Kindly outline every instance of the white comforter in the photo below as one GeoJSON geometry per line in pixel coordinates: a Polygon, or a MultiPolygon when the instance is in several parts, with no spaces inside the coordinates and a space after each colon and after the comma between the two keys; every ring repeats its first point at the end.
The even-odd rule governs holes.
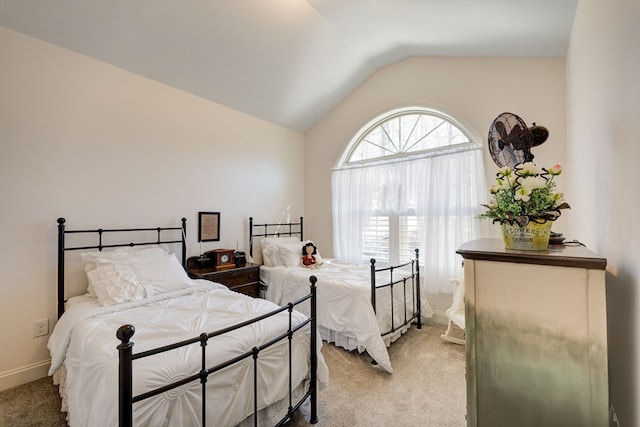
{"type": "MultiPolygon", "coordinates": [[[[230,291],[226,287],[210,282],[194,281],[194,286],[137,302],[101,307],[94,298],[79,297],[68,306],[48,341],[52,357],[51,375],[63,365],[66,369],[66,384],[69,424],[73,426],[116,426],[118,417],[118,357],[116,331],[122,324],[133,324],[135,329],[133,353],[139,352],[223,328],[274,310],[275,306],[268,301],[252,298],[230,291]]],[[[253,412],[253,359],[249,358],[208,377],[207,387],[207,426],[235,426],[253,412]]],[[[134,426],[181,426],[200,425],[201,386],[198,380],[184,386],[134,404],[134,426]]],[[[200,371],[201,347],[197,343],[185,348],[134,361],[133,396],[200,371]]],[[[269,320],[208,340],[206,366],[210,367],[263,343],[288,329],[288,313],[284,312],[269,320]]],[[[286,397],[288,392],[287,348],[286,341],[260,352],[258,377],[259,387],[258,406],[263,408],[286,397]]],[[[309,377],[309,334],[295,333],[293,341],[293,388],[309,377]]],[[[321,387],[328,382],[328,369],[319,351],[318,380],[321,387]]],[[[293,312],[293,323],[297,324],[306,319],[301,313],[293,312]]]]}
{"type": "MultiPolygon", "coordinates": [[[[261,279],[267,285],[266,298],[279,305],[287,301],[293,301],[309,292],[309,276],[314,275],[318,278],[317,287],[317,314],[319,329],[326,341],[333,341],[329,334],[336,332],[356,341],[355,347],[360,351],[366,350],[373,359],[386,371],[393,372],[386,346],[408,329],[406,328],[384,339],[380,334],[389,330],[391,325],[391,309],[389,288],[377,292],[377,307],[375,313],[371,303],[370,269],[368,265],[348,264],[327,260],[315,270],[303,267],[261,266],[261,279]]],[[[394,323],[396,327],[404,322],[404,297],[396,288],[394,292],[394,323]]],[[[377,274],[377,284],[389,283],[389,272],[377,274]]],[[[402,277],[400,271],[395,271],[394,280],[402,277]]],[[[407,316],[411,316],[411,306],[406,309],[407,316]]],[[[406,292],[412,292],[409,285],[406,292]]]]}

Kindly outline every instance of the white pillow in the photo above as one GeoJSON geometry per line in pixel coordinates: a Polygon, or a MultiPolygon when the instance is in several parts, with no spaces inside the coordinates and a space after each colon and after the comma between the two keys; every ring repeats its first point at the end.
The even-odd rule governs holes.
{"type": "Polygon", "coordinates": [[[87,273],[91,287],[95,293],[99,303],[103,305],[111,305],[131,301],[137,301],[155,295],[185,288],[193,283],[173,253],[157,257],[145,257],[137,259],[128,259],[126,263],[121,261],[113,262],[99,261],[96,268],[87,273]]]}
{"type": "Polygon", "coordinates": [[[117,261],[134,257],[149,257],[162,256],[168,254],[168,250],[163,247],[159,246],[144,247],[127,247],[117,248],[111,251],[103,251],[87,252],[81,253],[82,260],[86,263],[94,263],[98,260],[105,261],[117,261]]]}
{"type": "MultiPolygon", "coordinates": [[[[301,258],[303,255],[302,251],[304,246],[308,243],[314,244],[309,240],[305,241],[299,241],[296,243],[290,243],[278,245],[279,254],[283,265],[287,267],[295,267],[301,264],[301,258]]],[[[319,252],[320,251],[316,251],[315,257],[318,264],[322,264],[322,259],[319,252]]]]}
{"type": "Polygon", "coordinates": [[[301,262],[303,243],[299,241],[296,243],[291,243],[280,245],[278,247],[278,252],[283,266],[290,267],[294,267],[299,266],[301,262]]]}
{"type": "Polygon", "coordinates": [[[193,285],[192,281],[174,254],[170,254],[159,257],[144,258],[137,260],[131,264],[131,269],[141,284],[145,289],[147,297],[162,293],[178,290],[193,285]]]}
{"type": "Polygon", "coordinates": [[[93,270],[87,273],[90,285],[95,294],[99,304],[104,305],[111,305],[131,301],[142,300],[145,296],[145,289],[139,282],[129,265],[110,263],[103,263],[93,270]]]}
{"type": "MultiPolygon", "coordinates": [[[[101,251],[81,253],[81,257],[85,264],[85,271],[88,277],[90,272],[96,269],[98,265],[102,264],[117,263],[125,264],[133,262],[140,259],[164,256],[168,254],[168,250],[161,246],[141,246],[137,247],[126,247],[118,248],[112,251],[101,251]]],[[[92,281],[90,279],[87,291],[90,296],[97,297],[95,290],[93,288],[92,281]]],[[[94,274],[94,281],[96,276],[94,274]]]]}
{"type": "Polygon", "coordinates": [[[263,264],[267,266],[279,266],[284,264],[280,257],[278,249],[279,245],[283,244],[300,242],[299,238],[293,237],[275,237],[273,238],[264,238],[260,240],[261,244],[263,260],[263,264]]]}

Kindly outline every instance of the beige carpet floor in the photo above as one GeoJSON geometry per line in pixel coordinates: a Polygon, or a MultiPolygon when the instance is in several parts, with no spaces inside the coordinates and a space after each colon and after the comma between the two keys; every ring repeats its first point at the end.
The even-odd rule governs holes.
{"type": "MultiPolygon", "coordinates": [[[[428,324],[420,330],[413,328],[388,348],[394,373],[390,375],[372,363],[368,355],[349,352],[325,343],[322,351],[330,371],[330,384],[319,393],[319,427],[364,426],[376,427],[385,426],[466,427],[465,368],[465,355],[463,346],[446,342],[439,338],[445,329],[442,325],[428,324]]],[[[57,391],[50,378],[44,378],[0,393],[0,427],[51,427],[66,426],[65,414],[60,412],[60,401],[57,391]]],[[[289,427],[300,427],[309,425],[300,414],[289,423],[289,427]]]]}

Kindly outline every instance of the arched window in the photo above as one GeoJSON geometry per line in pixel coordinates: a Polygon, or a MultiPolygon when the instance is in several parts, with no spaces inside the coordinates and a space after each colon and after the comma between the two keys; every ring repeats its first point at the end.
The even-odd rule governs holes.
{"type": "Polygon", "coordinates": [[[468,147],[472,143],[469,137],[450,119],[441,114],[421,109],[397,110],[364,128],[350,144],[351,148],[341,166],[371,163],[376,160],[395,161],[399,159],[414,156],[426,156],[430,153],[437,153],[445,149],[468,147]]]}
{"type": "Polygon", "coordinates": [[[460,263],[455,252],[459,245],[479,236],[477,215],[481,204],[486,201],[486,188],[480,143],[454,119],[440,112],[422,108],[408,108],[389,112],[370,122],[357,133],[345,150],[332,174],[332,201],[335,257],[353,262],[363,262],[375,257],[378,262],[399,263],[413,258],[415,247],[420,251],[430,292],[449,292],[451,288],[449,279],[460,276],[460,263]]]}

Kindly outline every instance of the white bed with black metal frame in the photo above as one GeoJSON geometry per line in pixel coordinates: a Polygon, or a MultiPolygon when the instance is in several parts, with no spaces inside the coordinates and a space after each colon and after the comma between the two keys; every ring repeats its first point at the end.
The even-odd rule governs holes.
{"type": "Polygon", "coordinates": [[[297,310],[305,305],[312,314],[316,311],[315,278],[311,278],[310,292],[302,298],[282,306],[236,293],[221,285],[207,281],[189,279],[184,270],[186,219],[181,226],[128,229],[66,230],[64,218],[58,220],[58,289],[59,319],[49,340],[52,362],[50,373],[63,383],[61,388],[70,425],[97,425],[144,426],[173,425],[188,426],[283,425],[304,404],[308,410],[307,416],[313,425],[317,422],[317,388],[328,382],[328,370],[320,351],[321,341],[316,334],[315,317],[303,315],[297,310]],[[89,292],[67,299],[65,292],[65,252],[92,251],[82,253],[89,282],[89,292]],[[157,233],[157,238],[134,243],[105,243],[102,238],[108,234],[138,234],[157,233]],[[68,234],[98,236],[98,243],[69,246],[64,240],[68,234]],[[174,244],[182,245],[182,264],[165,247],[174,244]],[[179,233],[179,239],[161,238],[161,233],[179,233]],[[108,252],[104,248],[119,248],[108,252]]]}
{"type": "Polygon", "coordinates": [[[397,265],[377,265],[374,258],[367,264],[351,264],[333,260],[323,259],[318,253],[319,267],[310,270],[301,265],[302,247],[308,242],[304,237],[303,217],[299,217],[299,222],[255,224],[252,216],[249,220],[249,251],[252,258],[255,252],[263,256],[260,274],[265,297],[276,304],[303,294],[304,277],[311,271],[318,278],[318,329],[323,340],[333,343],[348,350],[366,351],[384,369],[393,372],[386,347],[407,331],[412,324],[421,329],[419,260],[417,248],[415,260],[397,265]]]}

